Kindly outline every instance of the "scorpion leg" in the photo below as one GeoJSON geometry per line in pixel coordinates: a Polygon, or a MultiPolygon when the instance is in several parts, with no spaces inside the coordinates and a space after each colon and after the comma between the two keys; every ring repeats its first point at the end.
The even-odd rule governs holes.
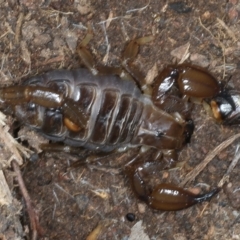
{"type": "Polygon", "coordinates": [[[138,54],[140,45],[146,44],[154,39],[154,36],[148,36],[136,39],[129,42],[125,48],[123,54],[122,67],[112,67],[100,65],[96,66],[93,57],[90,52],[86,48],[93,36],[92,30],[93,29],[89,28],[88,33],[82,41],[77,48],[77,52],[84,64],[92,73],[94,75],[100,74],[107,75],[105,74],[112,75],[117,75],[124,79],[136,81],[138,82],[144,92],[148,94],[151,93],[150,87],[145,85],[145,78],[143,74],[134,66],[133,62],[138,54]]]}
{"type": "MultiPolygon", "coordinates": [[[[219,192],[219,187],[209,192],[204,194],[200,194],[196,195],[191,192],[172,184],[168,183],[161,183],[156,185],[148,183],[152,176],[152,174],[163,170],[169,167],[168,163],[163,161],[157,161],[160,159],[153,159],[155,158],[153,154],[148,152],[137,157],[131,161],[131,164],[127,165],[125,170],[131,182],[134,191],[137,197],[141,200],[145,202],[154,209],[168,211],[174,211],[183,209],[204,201],[210,200],[215,194],[219,192]]],[[[175,160],[173,158],[170,166],[172,167],[176,164],[175,160]]]]}
{"type": "Polygon", "coordinates": [[[93,75],[97,75],[101,74],[106,75],[116,75],[121,76],[122,72],[122,69],[119,67],[112,67],[106,66],[100,65],[102,66],[96,66],[92,55],[86,48],[89,43],[93,37],[93,33],[91,28],[89,26],[88,31],[88,32],[82,41],[77,47],[77,53],[80,58],[85,66],[90,70],[93,75]]]}
{"type": "Polygon", "coordinates": [[[145,81],[145,77],[142,72],[140,72],[138,68],[135,67],[134,63],[133,63],[136,57],[139,52],[140,45],[143,45],[149,42],[153,41],[154,37],[153,35],[149,35],[151,36],[147,36],[143,37],[133,40],[130,41],[125,48],[123,55],[122,65],[124,69],[134,80],[138,82],[141,87],[141,88],[145,94],[151,95],[152,89],[147,85],[145,81]]]}
{"type": "Polygon", "coordinates": [[[86,48],[86,47],[93,37],[93,33],[91,28],[88,28],[88,32],[84,39],[82,41],[77,47],[77,52],[79,56],[83,62],[86,67],[91,71],[93,75],[96,75],[98,72],[96,68],[94,66],[94,60],[91,54],[86,48]]]}

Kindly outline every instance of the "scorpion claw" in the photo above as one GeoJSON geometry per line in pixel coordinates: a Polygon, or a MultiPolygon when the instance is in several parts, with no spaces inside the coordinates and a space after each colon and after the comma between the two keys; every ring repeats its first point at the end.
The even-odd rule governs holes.
{"type": "Polygon", "coordinates": [[[159,184],[152,192],[148,198],[148,204],[153,208],[158,210],[171,211],[181,210],[182,209],[187,208],[193,205],[201,202],[210,200],[212,197],[220,191],[220,188],[217,188],[209,192],[204,194],[200,194],[196,195],[191,192],[184,189],[171,184],[163,183],[165,184],[159,184]]]}
{"type": "Polygon", "coordinates": [[[204,194],[195,194],[187,190],[172,184],[168,183],[162,183],[152,187],[148,184],[148,180],[147,180],[150,176],[150,172],[155,166],[155,170],[159,167],[154,163],[148,162],[144,164],[138,164],[130,166],[126,167],[126,171],[131,181],[133,191],[134,190],[135,194],[140,200],[145,202],[152,208],[157,210],[170,211],[175,211],[184,209],[201,202],[210,200],[211,198],[221,190],[221,188],[216,188],[209,192],[204,194]]]}

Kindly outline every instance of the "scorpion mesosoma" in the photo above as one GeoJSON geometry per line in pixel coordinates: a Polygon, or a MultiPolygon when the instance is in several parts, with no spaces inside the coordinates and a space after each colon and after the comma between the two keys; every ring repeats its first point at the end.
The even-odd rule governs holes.
{"type": "MultiPolygon", "coordinates": [[[[151,37],[140,38],[132,41],[128,44],[123,54],[123,67],[125,71],[124,80],[120,78],[121,73],[120,69],[109,68],[110,74],[92,74],[98,72],[94,67],[93,59],[85,47],[91,38],[86,37],[78,49],[79,54],[88,69],[66,70],[54,70],[39,76],[35,76],[26,81],[20,86],[13,86],[0,89],[0,97],[1,105],[11,109],[17,119],[35,129],[54,142],[63,142],[67,145],[109,152],[120,147],[146,146],[156,153],[148,156],[143,153],[133,159],[125,167],[135,193],[139,198],[147,203],[152,208],[162,210],[179,210],[209,199],[220,190],[216,188],[207,194],[197,195],[174,185],[163,183],[150,188],[144,179],[146,175],[151,176],[151,172],[174,167],[177,159],[176,151],[180,150],[190,138],[193,130],[193,124],[189,116],[189,110],[187,98],[196,98],[205,99],[209,104],[216,119],[227,124],[233,124],[238,123],[239,94],[231,90],[227,90],[207,71],[189,64],[185,64],[166,67],[155,80],[151,97],[143,94],[134,81],[140,74],[137,70],[132,68],[132,61],[137,54],[139,46],[151,40],[151,37]],[[177,87],[177,92],[180,97],[174,95],[177,87]],[[163,157],[158,153],[163,151],[163,157]]],[[[106,70],[106,67],[102,67],[102,71],[106,70]]]]}

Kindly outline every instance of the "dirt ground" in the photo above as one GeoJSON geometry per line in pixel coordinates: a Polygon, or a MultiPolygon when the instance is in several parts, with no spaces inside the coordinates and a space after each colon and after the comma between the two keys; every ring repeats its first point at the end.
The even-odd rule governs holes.
{"type": "MultiPolygon", "coordinates": [[[[89,47],[97,63],[115,66],[120,64],[122,51],[129,40],[148,35],[154,35],[155,39],[141,48],[135,64],[145,73],[149,82],[153,79],[154,65],[159,70],[172,63],[190,62],[205,67],[219,80],[230,80],[229,84],[240,91],[238,75],[240,71],[240,25],[239,21],[240,5],[238,0],[185,1],[131,0],[127,1],[105,0],[71,0],[67,1],[59,0],[18,0],[0,0],[0,58],[1,62],[0,77],[2,86],[19,84],[23,80],[40,73],[53,69],[77,69],[81,64],[76,53],[76,45],[86,36],[88,25],[92,26],[94,37],[90,42],[89,47]]],[[[25,159],[22,168],[23,177],[45,234],[39,239],[87,239],[119,239],[123,240],[144,239],[168,239],[181,240],[202,239],[221,240],[240,239],[240,197],[239,190],[240,186],[239,163],[231,172],[229,181],[222,191],[208,203],[198,204],[188,209],[176,212],[164,212],[152,210],[133,195],[128,180],[122,172],[118,173],[112,169],[119,156],[112,156],[108,162],[99,162],[95,166],[81,167],[67,172],[69,166],[78,157],[60,153],[40,153],[36,160],[25,159]],[[127,213],[135,213],[135,220],[131,222],[126,219],[127,213]],[[89,235],[95,229],[96,236],[89,235]]],[[[239,128],[220,126],[207,116],[201,105],[196,105],[192,114],[196,127],[191,141],[180,154],[180,160],[185,162],[184,167],[170,172],[175,184],[183,181],[185,175],[204,159],[206,155],[225,140],[239,132],[239,128]]],[[[11,168],[4,168],[4,174],[14,199],[13,204],[10,208],[1,203],[0,224],[0,239],[30,239],[29,221],[24,202],[15,182],[11,168]]],[[[236,140],[228,147],[220,152],[187,187],[200,187],[204,191],[215,188],[227,170],[239,147],[239,140],[236,140]]],[[[35,151],[33,144],[40,138],[21,125],[16,134],[14,118],[8,116],[7,121],[12,134],[22,144],[35,151]]],[[[1,161],[7,160],[11,155],[1,144],[1,161]]]]}

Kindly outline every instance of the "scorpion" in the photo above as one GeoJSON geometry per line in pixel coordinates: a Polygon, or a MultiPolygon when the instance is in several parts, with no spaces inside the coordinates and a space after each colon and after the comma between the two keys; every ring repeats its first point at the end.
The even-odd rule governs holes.
{"type": "Polygon", "coordinates": [[[203,194],[196,194],[170,183],[162,183],[149,187],[145,179],[155,171],[172,168],[176,165],[179,150],[190,141],[194,126],[190,116],[191,104],[188,100],[192,98],[196,98],[206,101],[214,118],[219,122],[230,125],[239,123],[239,114],[240,96],[237,91],[223,87],[218,80],[207,71],[200,67],[189,64],[171,65],[164,68],[158,75],[154,81],[152,88],[144,84],[144,78],[135,67],[133,63],[140,46],[152,40],[153,36],[148,36],[129,41],[123,53],[122,66],[118,68],[102,66],[96,67],[92,56],[86,46],[92,37],[88,34],[78,46],[77,51],[86,68],[71,70],[54,70],[32,77],[19,86],[8,86],[0,89],[0,101],[2,108],[8,109],[21,122],[36,130],[53,142],[62,142],[67,145],[75,147],[82,147],[95,151],[110,152],[123,147],[130,148],[139,146],[143,149],[139,155],[133,157],[125,167],[126,173],[129,178],[134,192],[139,199],[145,202],[153,209],[169,211],[181,210],[203,201],[209,200],[218,192],[219,188],[203,194]],[[141,84],[141,89],[137,86],[141,84]]]}

